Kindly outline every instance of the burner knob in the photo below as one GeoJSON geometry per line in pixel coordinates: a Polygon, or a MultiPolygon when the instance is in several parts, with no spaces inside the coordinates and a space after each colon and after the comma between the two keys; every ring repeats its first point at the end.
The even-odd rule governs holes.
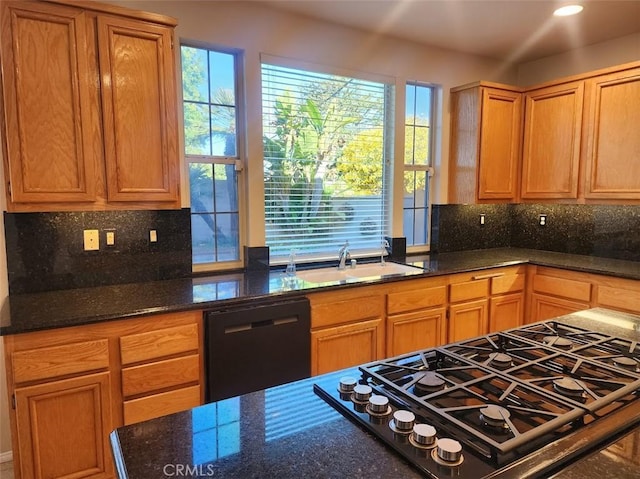
{"type": "Polygon", "coordinates": [[[404,410],[397,410],[393,415],[395,426],[398,431],[405,432],[411,432],[414,426],[415,422],[415,416],[412,412],[404,410]]]}
{"type": "Polygon", "coordinates": [[[368,405],[371,412],[375,414],[383,414],[387,413],[389,406],[389,400],[387,397],[380,395],[371,395],[368,405]]]}
{"type": "Polygon", "coordinates": [[[341,378],[340,379],[340,383],[339,388],[340,392],[347,393],[351,393],[354,389],[357,383],[356,379],[354,377],[346,376],[341,378]]]}
{"type": "Polygon", "coordinates": [[[363,402],[367,402],[372,393],[372,389],[370,386],[358,384],[353,389],[353,396],[356,401],[363,402]]]}
{"type": "Polygon", "coordinates": [[[430,446],[434,444],[436,440],[436,431],[434,427],[430,425],[424,424],[416,424],[413,428],[412,437],[414,441],[418,444],[425,446],[430,446]]]}
{"type": "Polygon", "coordinates": [[[460,442],[452,439],[447,438],[443,438],[438,440],[437,453],[438,457],[442,460],[448,462],[456,462],[460,460],[462,449],[460,442]]]}

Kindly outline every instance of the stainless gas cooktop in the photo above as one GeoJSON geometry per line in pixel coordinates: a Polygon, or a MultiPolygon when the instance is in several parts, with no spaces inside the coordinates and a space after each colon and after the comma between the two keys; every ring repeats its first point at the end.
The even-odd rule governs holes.
{"type": "Polygon", "coordinates": [[[636,341],[587,330],[557,321],[548,321],[366,364],[359,368],[360,377],[344,377],[332,387],[314,385],[315,392],[347,417],[368,430],[429,477],[448,477],[471,478],[508,476],[516,465],[532,455],[550,453],[553,447],[558,461],[549,467],[561,467],[560,462],[570,460],[601,441],[640,421],[640,348],[636,341]]]}

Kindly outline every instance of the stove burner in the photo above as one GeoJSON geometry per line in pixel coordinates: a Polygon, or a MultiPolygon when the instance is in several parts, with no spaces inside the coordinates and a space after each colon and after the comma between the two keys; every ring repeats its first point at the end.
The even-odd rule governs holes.
{"type": "Polygon", "coordinates": [[[632,358],[626,357],[627,356],[622,356],[613,359],[613,363],[617,366],[626,369],[634,371],[637,367],[638,365],[637,361],[632,358]]]}
{"type": "Polygon", "coordinates": [[[555,336],[545,336],[543,339],[543,343],[549,346],[553,346],[565,350],[570,350],[573,346],[573,341],[565,337],[555,336]]]}
{"type": "Polygon", "coordinates": [[[584,389],[575,379],[564,377],[564,378],[553,380],[553,386],[555,390],[566,396],[577,397],[584,397],[584,389]]]}
{"type": "Polygon", "coordinates": [[[489,354],[489,362],[492,366],[497,367],[502,369],[510,367],[512,364],[512,358],[510,355],[503,353],[496,353],[498,352],[489,354]]]}
{"type": "Polygon", "coordinates": [[[394,432],[401,434],[410,434],[412,431],[415,424],[415,414],[410,411],[406,410],[397,410],[393,415],[393,419],[390,421],[389,426],[394,432]]]}
{"type": "Polygon", "coordinates": [[[449,438],[443,438],[438,441],[437,448],[432,451],[432,457],[437,464],[448,466],[458,466],[463,462],[462,449],[460,442],[449,438]]]}
{"type": "Polygon", "coordinates": [[[419,448],[425,449],[429,449],[435,447],[437,443],[436,432],[435,428],[433,426],[425,424],[415,424],[412,433],[409,439],[412,445],[419,448]]]}
{"type": "Polygon", "coordinates": [[[500,406],[494,405],[488,405],[488,406],[480,410],[480,419],[488,426],[500,428],[509,429],[506,421],[511,415],[509,411],[505,408],[500,406]]]}
{"type": "Polygon", "coordinates": [[[374,416],[385,416],[391,413],[391,408],[389,404],[389,399],[384,396],[373,394],[369,399],[366,409],[368,413],[374,416]]]}
{"type": "Polygon", "coordinates": [[[437,376],[435,372],[429,371],[424,373],[420,379],[415,383],[414,388],[416,394],[423,395],[435,392],[440,390],[444,388],[445,383],[444,379],[437,376]]]}

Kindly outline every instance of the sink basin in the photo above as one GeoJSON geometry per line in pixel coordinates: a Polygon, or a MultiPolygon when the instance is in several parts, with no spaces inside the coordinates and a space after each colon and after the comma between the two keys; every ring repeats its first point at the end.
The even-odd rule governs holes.
{"type": "Polygon", "coordinates": [[[347,281],[354,282],[358,280],[377,278],[396,275],[408,275],[425,273],[423,269],[396,263],[388,262],[383,265],[379,263],[357,265],[355,268],[348,268],[344,270],[338,270],[337,267],[328,267],[297,271],[296,276],[304,281],[312,283],[323,283],[347,281]]]}

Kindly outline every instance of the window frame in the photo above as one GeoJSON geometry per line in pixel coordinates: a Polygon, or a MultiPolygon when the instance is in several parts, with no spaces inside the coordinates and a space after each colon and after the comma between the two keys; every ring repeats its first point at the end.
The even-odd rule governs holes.
{"type": "MultiPolygon", "coordinates": [[[[279,57],[261,53],[259,67],[261,72],[264,64],[279,67],[299,70],[322,75],[332,75],[352,78],[363,81],[384,84],[383,129],[383,135],[385,139],[383,144],[384,156],[382,160],[383,170],[382,182],[383,188],[380,199],[383,209],[384,221],[380,247],[375,247],[355,249],[351,246],[351,254],[352,258],[380,256],[383,238],[391,235],[394,220],[391,203],[394,194],[393,187],[395,145],[397,132],[395,121],[396,97],[397,82],[395,77],[379,74],[350,70],[329,65],[312,63],[296,59],[279,57]]],[[[296,252],[296,259],[308,263],[331,261],[337,258],[337,252],[343,242],[336,242],[334,254],[332,250],[308,254],[296,252]]],[[[270,266],[284,264],[288,261],[289,252],[274,256],[273,250],[270,254],[270,266]]],[[[263,86],[261,81],[260,88],[260,94],[261,104],[263,100],[263,86]]],[[[266,225],[266,210],[264,217],[266,225]]],[[[264,154],[262,160],[264,166],[264,154]]]]}
{"type": "Polygon", "coordinates": [[[189,167],[190,163],[200,163],[233,165],[236,173],[236,185],[238,212],[238,259],[236,260],[195,263],[192,256],[192,272],[222,271],[244,267],[244,251],[247,214],[245,188],[245,166],[247,162],[247,148],[245,82],[244,50],[202,42],[185,39],[180,39],[179,46],[179,55],[180,87],[179,92],[181,123],[180,136],[186,176],[186,185],[189,192],[189,201],[190,217],[194,218],[191,209],[191,189],[189,167]],[[220,53],[234,55],[234,68],[236,146],[236,157],[211,155],[195,155],[186,153],[186,148],[184,114],[184,91],[182,75],[183,68],[181,50],[182,46],[220,53]]]}
{"type": "MultiPolygon", "coordinates": [[[[402,138],[403,146],[402,173],[402,192],[401,194],[403,202],[402,209],[402,226],[403,236],[405,231],[404,216],[404,211],[409,210],[416,211],[416,208],[406,208],[404,205],[404,174],[407,172],[426,172],[426,185],[427,192],[426,197],[427,205],[426,212],[427,216],[425,224],[426,232],[426,243],[414,244],[410,244],[407,237],[406,248],[407,253],[425,252],[430,250],[433,197],[433,192],[436,173],[435,165],[437,152],[438,139],[436,133],[440,128],[438,112],[441,86],[433,83],[414,80],[406,80],[404,84],[406,97],[406,88],[410,86],[429,88],[431,91],[430,118],[431,124],[429,125],[428,146],[429,157],[426,164],[422,164],[408,163],[404,157],[404,152],[406,148],[406,130],[407,126],[416,126],[407,124],[406,100],[403,106],[404,114],[402,118],[403,129],[405,133],[402,138]]],[[[414,153],[415,151],[415,139],[414,141],[414,153]]]]}

